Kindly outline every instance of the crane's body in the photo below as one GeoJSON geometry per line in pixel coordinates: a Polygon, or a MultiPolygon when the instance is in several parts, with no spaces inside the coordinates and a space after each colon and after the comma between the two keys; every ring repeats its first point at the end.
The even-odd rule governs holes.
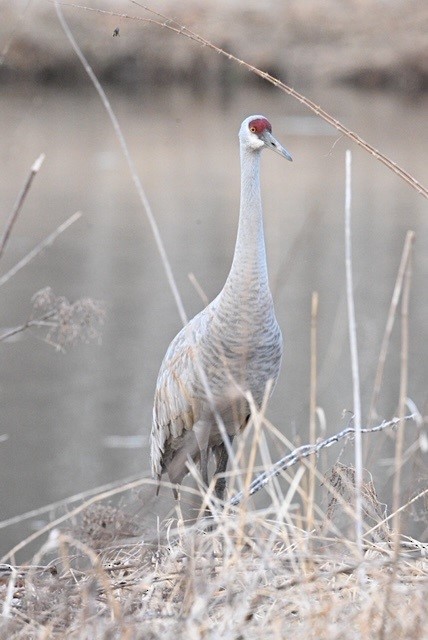
{"type": "MultiPolygon", "coordinates": [[[[282,336],[275,316],[273,302],[268,282],[259,177],[260,153],[265,146],[292,160],[287,151],[272,137],[270,123],[262,116],[251,116],[242,123],[240,131],[241,171],[241,194],[239,224],[232,266],[223,289],[215,299],[186,325],[171,342],[161,366],[156,386],[151,437],[152,474],[159,479],[165,470],[173,484],[180,484],[188,472],[187,461],[191,459],[200,463],[203,482],[208,485],[208,452],[213,451],[217,463],[216,474],[224,473],[228,459],[227,450],[219,425],[220,420],[231,441],[245,427],[250,415],[248,391],[257,406],[261,405],[269,382],[275,383],[279,373],[282,353],[282,336]]],[[[224,477],[216,481],[216,493],[222,499],[225,486],[224,477]]]]}

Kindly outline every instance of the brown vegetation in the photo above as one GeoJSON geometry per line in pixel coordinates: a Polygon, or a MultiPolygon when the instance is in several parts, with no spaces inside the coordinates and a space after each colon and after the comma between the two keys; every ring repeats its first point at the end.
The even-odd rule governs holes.
{"type": "MultiPolygon", "coordinates": [[[[258,67],[269,72],[294,86],[342,81],[369,88],[379,88],[414,93],[425,92],[428,86],[427,10],[425,0],[402,0],[388,4],[380,0],[322,0],[278,2],[219,2],[214,5],[200,0],[191,0],[181,3],[165,0],[154,8],[258,67]]],[[[230,85],[255,80],[252,76],[236,72],[220,58],[211,55],[199,47],[192,46],[182,38],[173,38],[163,29],[143,22],[117,17],[124,12],[139,19],[150,17],[140,6],[109,0],[68,3],[82,5],[105,12],[97,13],[73,7],[63,7],[80,44],[102,82],[116,83],[131,89],[175,83],[187,83],[200,91],[212,84],[230,85]]],[[[74,84],[82,81],[82,71],[71,50],[64,46],[55,15],[54,7],[48,3],[30,3],[26,11],[13,1],[3,6],[0,33],[2,57],[0,80],[30,79],[49,84],[74,84]]]]}
{"type": "MultiPolygon", "coordinates": [[[[324,483],[335,496],[324,516],[316,504],[314,530],[307,531],[305,481],[294,487],[303,499],[271,489],[272,505],[259,510],[250,509],[246,503],[237,510],[213,510],[213,520],[201,519],[193,526],[185,526],[180,517],[165,521],[158,532],[124,540],[125,536],[135,535],[136,520],[123,510],[110,504],[88,506],[74,521],[74,526],[62,534],[56,529],[29,566],[0,565],[0,592],[3,602],[2,638],[119,638],[123,639],[172,638],[311,638],[315,640],[346,638],[422,640],[428,633],[428,547],[402,535],[398,557],[394,552],[394,535],[384,518],[384,512],[369,481],[364,487],[365,529],[363,558],[359,556],[352,531],[354,525],[348,504],[354,497],[352,469],[339,466],[324,483]]],[[[129,493],[124,502],[129,505],[141,498],[129,493]]]]}

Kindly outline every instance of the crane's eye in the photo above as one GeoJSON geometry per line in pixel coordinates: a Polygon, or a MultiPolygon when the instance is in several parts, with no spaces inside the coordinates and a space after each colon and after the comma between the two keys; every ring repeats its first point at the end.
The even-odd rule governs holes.
{"type": "Polygon", "coordinates": [[[251,126],[250,129],[251,132],[254,133],[256,132],[256,128],[255,126],[251,126]]]}

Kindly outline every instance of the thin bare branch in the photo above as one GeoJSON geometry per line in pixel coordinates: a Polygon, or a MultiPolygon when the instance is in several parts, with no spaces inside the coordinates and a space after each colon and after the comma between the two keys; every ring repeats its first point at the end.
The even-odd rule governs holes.
{"type": "Polygon", "coordinates": [[[363,148],[404,180],[419,193],[428,199],[428,188],[425,187],[407,172],[400,167],[388,157],[383,154],[346,127],[339,121],[319,106],[295,90],[276,78],[215,45],[210,41],[173,20],[134,0],[131,0],[132,3],[142,8],[146,11],[161,18],[166,21],[162,23],[154,22],[160,26],[166,28],[197,42],[202,45],[212,49],[218,53],[239,64],[269,82],[297,100],[329,124],[363,148]],[[171,25],[172,21],[177,27],[171,25]]]}
{"type": "Polygon", "coordinates": [[[4,251],[10,236],[13,227],[26,198],[34,178],[40,169],[45,158],[45,154],[41,154],[32,165],[30,172],[25,182],[21,191],[18,196],[13,208],[12,212],[6,224],[6,228],[0,241],[0,259],[4,251]]]}
{"type": "MultiPolygon", "coordinates": [[[[317,454],[321,450],[329,447],[350,436],[355,435],[356,431],[354,427],[347,427],[342,431],[314,444],[308,444],[297,448],[282,458],[270,468],[255,478],[248,490],[248,496],[253,495],[263,488],[269,482],[283,471],[287,469],[303,459],[313,454],[317,454]]],[[[400,423],[401,418],[396,418],[371,428],[361,428],[361,433],[367,434],[382,431],[388,428],[395,427],[400,423]]],[[[230,505],[235,506],[239,504],[243,500],[244,494],[242,491],[234,495],[229,502],[230,505]]],[[[405,415],[402,421],[403,423],[415,419],[415,414],[405,415]]]]}
{"type": "Polygon", "coordinates": [[[187,324],[187,318],[165,247],[155,218],[152,209],[137,172],[135,165],[131,156],[119,123],[108,98],[93,70],[77,43],[64,17],[60,4],[55,0],[54,3],[58,18],[62,28],[71,45],[95,88],[109,117],[129,169],[133,181],[142,205],[148,219],[167,278],[170,287],[183,325],[187,324]]]}
{"type": "Polygon", "coordinates": [[[62,5],[125,19],[150,23],[169,30],[179,35],[187,38],[224,56],[231,61],[235,62],[270,83],[295,99],[351,140],[364,149],[402,179],[412,188],[428,199],[428,189],[395,162],[368,143],[356,133],[352,131],[318,105],[270,74],[257,68],[211,42],[170,18],[140,3],[130,0],[137,6],[162,19],[162,22],[148,18],[98,9],[71,3],[57,3],[62,5]]]}
{"type": "Polygon", "coordinates": [[[24,323],[20,325],[8,330],[0,335],[0,342],[12,337],[17,334],[22,332],[32,327],[37,327],[42,325],[40,324],[47,320],[52,316],[54,312],[49,312],[51,313],[46,314],[39,318],[35,319],[30,319],[24,323]]]}
{"type": "Polygon", "coordinates": [[[63,232],[81,217],[82,213],[80,212],[76,212],[63,223],[57,227],[58,228],[42,241],[21,260],[5,274],[0,277],[0,286],[4,285],[7,281],[28,264],[36,257],[47,247],[51,245],[56,239],[63,232]]]}

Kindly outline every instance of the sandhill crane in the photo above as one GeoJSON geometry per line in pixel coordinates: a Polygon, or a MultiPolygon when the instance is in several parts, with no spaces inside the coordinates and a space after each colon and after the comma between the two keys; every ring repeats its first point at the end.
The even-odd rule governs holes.
{"type": "MultiPolygon", "coordinates": [[[[256,405],[260,407],[269,381],[274,386],[279,373],[282,354],[282,335],[275,316],[273,302],[268,282],[259,176],[261,149],[271,149],[291,161],[291,156],[272,135],[272,128],[268,120],[260,115],[253,115],[243,121],[239,132],[241,171],[240,211],[237,237],[232,265],[224,286],[219,295],[178,333],[169,346],[160,369],[155,393],[151,437],[151,460],[153,477],[159,480],[163,472],[167,472],[171,483],[180,484],[188,472],[187,460],[199,461],[203,483],[208,486],[208,457],[211,450],[214,454],[217,465],[215,474],[224,474],[228,460],[228,449],[221,434],[227,432],[230,442],[246,425],[250,416],[248,391],[252,396],[256,405]],[[225,428],[220,430],[219,419],[225,428]]],[[[215,493],[222,500],[226,483],[223,475],[216,480],[215,493]]]]}

